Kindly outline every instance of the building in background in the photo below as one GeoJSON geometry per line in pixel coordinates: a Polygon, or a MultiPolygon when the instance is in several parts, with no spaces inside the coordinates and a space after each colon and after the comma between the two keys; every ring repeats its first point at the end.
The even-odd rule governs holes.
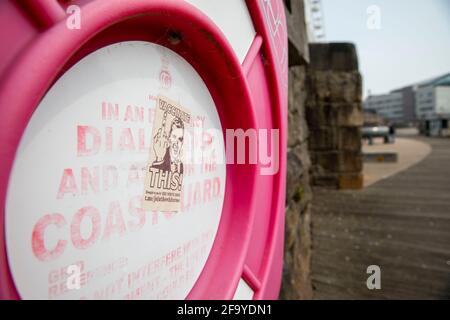
{"type": "Polygon", "coordinates": [[[449,131],[450,107],[450,73],[425,81],[402,88],[394,90],[387,94],[375,95],[369,95],[364,102],[364,110],[374,112],[385,119],[386,121],[396,125],[404,125],[419,124],[422,132],[428,135],[450,135],[449,131]]]}
{"type": "MultiPolygon", "coordinates": [[[[307,28],[307,35],[310,42],[322,42],[326,41],[326,37],[324,17],[324,12],[321,0],[304,0],[305,12],[305,21],[307,28]]],[[[287,6],[289,6],[290,0],[286,0],[287,6]]]]}
{"type": "Polygon", "coordinates": [[[420,130],[423,134],[431,136],[443,136],[450,137],[450,73],[425,81],[417,85],[415,89],[416,113],[420,130]]]}
{"type": "Polygon", "coordinates": [[[417,119],[416,117],[415,88],[414,86],[408,86],[393,91],[393,92],[402,94],[402,124],[407,125],[411,125],[415,123],[417,119]]]}
{"type": "Polygon", "coordinates": [[[443,117],[449,118],[450,112],[450,73],[445,75],[422,83],[417,86],[416,93],[416,111],[418,119],[424,119],[428,120],[443,117]]]}
{"type": "Polygon", "coordinates": [[[391,92],[391,93],[380,95],[372,95],[367,98],[364,103],[364,110],[375,113],[383,118],[388,122],[395,124],[400,124],[404,122],[403,101],[403,96],[401,92],[391,92]]]}

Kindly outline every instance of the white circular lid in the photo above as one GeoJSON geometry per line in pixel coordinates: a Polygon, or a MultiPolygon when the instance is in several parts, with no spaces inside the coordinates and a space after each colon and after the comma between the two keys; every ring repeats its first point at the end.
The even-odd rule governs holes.
{"type": "MultiPolygon", "coordinates": [[[[226,179],[226,168],[224,162],[217,159],[213,149],[205,147],[202,131],[213,129],[221,133],[222,129],[215,105],[205,84],[193,68],[181,57],[165,47],[142,41],[129,41],[115,44],[99,49],[81,60],[65,73],[48,92],[32,116],[20,143],[9,182],[6,205],[6,242],[9,265],[16,288],[23,299],[181,299],[187,296],[201,273],[212,247],[221,217],[226,179]],[[146,170],[152,139],[152,130],[156,99],[161,94],[191,111],[193,122],[187,130],[193,137],[191,144],[186,143],[185,152],[195,151],[196,160],[200,154],[201,162],[185,166],[181,212],[172,213],[145,211],[141,208],[146,170]],[[195,138],[199,131],[201,139],[195,138]]],[[[220,152],[224,152],[223,135],[208,135],[214,138],[220,152]]]]}

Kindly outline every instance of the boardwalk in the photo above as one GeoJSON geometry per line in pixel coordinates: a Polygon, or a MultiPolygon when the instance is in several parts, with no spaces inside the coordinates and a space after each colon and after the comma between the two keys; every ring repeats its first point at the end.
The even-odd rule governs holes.
{"type": "Polygon", "coordinates": [[[385,180],[380,181],[360,191],[339,191],[315,189],[315,198],[313,204],[313,250],[312,273],[316,299],[368,299],[450,299],[450,140],[438,139],[424,140],[432,145],[433,150],[430,155],[418,164],[385,180]],[[366,286],[366,270],[368,265],[377,265],[381,267],[381,290],[368,290],[366,286]]]}

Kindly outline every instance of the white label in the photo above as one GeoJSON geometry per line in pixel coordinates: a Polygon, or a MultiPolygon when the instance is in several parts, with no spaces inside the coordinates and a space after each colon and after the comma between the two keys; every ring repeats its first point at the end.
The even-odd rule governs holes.
{"type": "MultiPolygon", "coordinates": [[[[223,161],[215,161],[211,155],[205,155],[200,163],[188,165],[184,168],[185,175],[183,185],[181,211],[175,214],[142,210],[142,198],[157,96],[163,95],[188,108],[192,114],[192,125],[188,128],[194,137],[199,128],[222,130],[214,102],[201,78],[187,62],[175,53],[158,45],[140,41],[132,41],[107,46],[85,57],[61,77],[46,95],[34,113],[21,141],[10,178],[6,206],[6,241],[9,264],[15,284],[22,298],[29,299],[183,299],[191,290],[204,266],[216,235],[223,205],[226,171],[223,161]]],[[[192,140],[190,146],[197,155],[205,150],[202,139],[192,140]]],[[[215,144],[224,147],[223,137],[217,134],[215,144]]]]}

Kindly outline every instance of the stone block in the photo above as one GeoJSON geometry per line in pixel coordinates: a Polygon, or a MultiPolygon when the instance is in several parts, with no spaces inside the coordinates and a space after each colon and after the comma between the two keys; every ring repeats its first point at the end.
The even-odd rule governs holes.
{"type": "Polygon", "coordinates": [[[351,43],[312,43],[309,45],[310,59],[310,67],[315,70],[319,70],[326,71],[324,70],[343,71],[351,71],[358,70],[358,59],[355,46],[351,43]]]}
{"type": "Polygon", "coordinates": [[[287,158],[287,166],[286,189],[286,201],[290,201],[293,197],[300,184],[300,179],[304,172],[304,166],[293,151],[288,151],[287,158]]]}
{"type": "Polygon", "coordinates": [[[336,151],[322,151],[318,152],[311,152],[311,158],[313,165],[314,175],[321,175],[321,172],[326,173],[335,173],[339,172],[339,153],[336,151]]]}
{"type": "Polygon", "coordinates": [[[345,151],[352,151],[360,153],[362,146],[362,142],[361,127],[339,127],[334,131],[338,132],[336,134],[339,140],[338,143],[338,149],[345,151]]]}
{"type": "Polygon", "coordinates": [[[344,102],[345,103],[350,103],[359,102],[361,99],[361,83],[362,79],[358,71],[354,72],[335,72],[329,73],[328,77],[329,99],[334,103],[344,102]]]}
{"type": "Polygon", "coordinates": [[[340,103],[320,102],[315,104],[310,103],[306,105],[305,112],[308,127],[312,129],[325,126],[360,127],[364,124],[364,117],[360,103],[340,103]]]}
{"type": "Polygon", "coordinates": [[[338,178],[336,175],[329,174],[327,175],[314,175],[312,179],[312,184],[315,186],[336,189],[339,187],[339,183],[338,178]]]}
{"type": "Polygon", "coordinates": [[[323,127],[319,128],[315,128],[310,131],[309,140],[310,149],[314,151],[360,151],[362,144],[361,136],[360,127],[323,127]]]}
{"type": "Polygon", "coordinates": [[[316,151],[333,151],[338,149],[338,145],[339,137],[335,134],[335,130],[331,127],[322,127],[320,128],[314,128],[310,133],[308,142],[311,150],[316,151]]]}
{"type": "Polygon", "coordinates": [[[310,99],[315,102],[327,102],[331,101],[331,95],[329,79],[332,72],[326,71],[312,71],[308,69],[307,81],[308,89],[308,100],[310,99]]]}
{"type": "Polygon", "coordinates": [[[308,138],[308,127],[305,118],[305,101],[306,97],[305,84],[305,72],[304,67],[299,66],[290,68],[289,75],[288,107],[288,125],[289,129],[288,144],[291,147],[303,142],[308,138]]]}
{"type": "Polygon", "coordinates": [[[311,240],[311,210],[309,205],[303,210],[295,202],[286,208],[285,245],[285,249],[283,269],[283,280],[280,295],[280,299],[292,300],[305,299],[311,299],[313,295],[311,280],[311,272],[310,268],[311,264],[312,238],[311,240]]]}
{"type": "Polygon", "coordinates": [[[308,192],[311,190],[309,188],[310,184],[309,177],[309,173],[311,166],[311,162],[308,147],[306,143],[304,143],[288,150],[287,159],[287,173],[286,196],[286,201],[289,201],[294,198],[298,197],[299,189],[308,192]]]}
{"type": "Polygon", "coordinates": [[[309,46],[310,59],[310,63],[309,67],[314,70],[319,71],[327,71],[331,69],[330,48],[330,43],[310,43],[309,46]]]}
{"type": "Polygon", "coordinates": [[[361,172],[363,167],[363,164],[361,151],[343,151],[338,154],[339,167],[338,171],[334,171],[336,172],[341,173],[348,173],[361,172]]]}
{"type": "Polygon", "coordinates": [[[320,169],[326,174],[333,174],[351,172],[362,172],[362,155],[360,150],[356,151],[346,151],[340,150],[338,151],[317,151],[311,153],[311,158],[313,165],[313,171],[315,175],[320,174],[320,169]]]}
{"type": "Polygon", "coordinates": [[[320,103],[307,105],[305,109],[305,113],[308,125],[313,131],[315,128],[328,126],[335,127],[361,127],[364,121],[364,117],[360,103],[328,103],[322,102],[320,103]]]}
{"type": "Polygon", "coordinates": [[[358,58],[355,45],[352,43],[330,43],[329,45],[330,59],[331,69],[335,71],[353,71],[359,69],[358,62],[358,58]]]}
{"type": "Polygon", "coordinates": [[[355,127],[362,127],[364,122],[364,115],[362,111],[362,107],[361,103],[356,102],[354,103],[346,103],[334,104],[334,109],[335,115],[332,117],[336,119],[336,126],[355,127]]]}
{"type": "Polygon", "coordinates": [[[364,185],[364,181],[363,174],[359,173],[351,173],[349,174],[340,174],[339,177],[339,189],[341,189],[346,190],[344,189],[351,190],[362,189],[364,185]]]}

